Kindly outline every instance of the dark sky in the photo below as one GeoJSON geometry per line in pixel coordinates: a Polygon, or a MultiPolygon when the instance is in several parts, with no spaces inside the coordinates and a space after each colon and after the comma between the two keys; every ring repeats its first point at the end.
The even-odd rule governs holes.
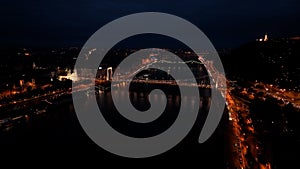
{"type": "Polygon", "coordinates": [[[32,0],[1,0],[0,9],[0,30],[1,34],[0,45],[31,45],[78,46],[82,46],[85,41],[99,28],[112,20],[125,15],[140,12],[152,11],[170,13],[184,18],[197,25],[211,40],[216,47],[235,47],[255,39],[267,32],[272,37],[300,36],[300,0],[208,0],[204,1],[200,0],[173,0],[169,1],[157,0],[146,1],[138,0],[32,0]]]}

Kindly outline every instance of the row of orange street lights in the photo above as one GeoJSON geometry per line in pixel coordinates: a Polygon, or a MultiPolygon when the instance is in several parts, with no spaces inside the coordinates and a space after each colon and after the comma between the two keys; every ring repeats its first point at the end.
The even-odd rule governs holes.
{"type": "MultiPolygon", "coordinates": [[[[250,133],[254,134],[255,132],[254,127],[252,123],[252,119],[245,116],[245,113],[249,113],[249,111],[247,111],[248,107],[243,102],[241,103],[236,99],[234,99],[232,95],[231,97],[230,91],[228,91],[226,96],[227,104],[228,109],[230,114],[229,119],[231,121],[234,128],[235,135],[238,137],[239,143],[238,145],[240,146],[239,149],[241,154],[239,160],[241,157],[241,168],[251,168],[247,163],[245,156],[247,153],[249,146],[247,145],[243,145],[244,142],[245,144],[245,138],[246,134],[241,132],[241,127],[238,122],[239,122],[239,117],[238,119],[239,113],[237,112],[243,112],[242,116],[241,116],[247,125],[247,129],[250,133]]],[[[257,158],[256,151],[251,153],[258,164],[257,165],[258,167],[262,169],[271,169],[271,167],[270,163],[264,164],[259,163],[259,162],[257,158]]],[[[255,147],[258,148],[256,144],[255,143],[255,147]]],[[[250,144],[249,141],[248,144],[250,144]]]]}

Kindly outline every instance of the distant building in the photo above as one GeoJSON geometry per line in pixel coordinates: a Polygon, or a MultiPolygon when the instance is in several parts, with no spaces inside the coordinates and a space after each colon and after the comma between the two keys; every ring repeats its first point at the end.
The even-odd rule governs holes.
{"type": "Polygon", "coordinates": [[[264,40],[262,41],[268,41],[268,37],[267,32],[264,37],[264,40]]]}
{"type": "Polygon", "coordinates": [[[75,82],[75,81],[79,81],[78,80],[77,70],[75,69],[73,73],[71,72],[73,71],[69,70],[63,73],[60,73],[62,74],[58,76],[58,80],[62,81],[67,80],[65,79],[71,80],[75,82]]]}
{"type": "Polygon", "coordinates": [[[265,42],[269,40],[267,33],[264,35],[264,38],[256,39],[256,41],[263,42],[265,42]]]}

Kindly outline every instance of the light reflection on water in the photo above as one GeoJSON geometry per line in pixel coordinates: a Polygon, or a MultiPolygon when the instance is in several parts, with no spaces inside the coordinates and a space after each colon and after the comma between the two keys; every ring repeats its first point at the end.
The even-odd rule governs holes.
{"type": "MultiPolygon", "coordinates": [[[[131,136],[140,137],[144,137],[153,136],[162,132],[169,128],[175,121],[178,115],[180,109],[188,110],[193,111],[194,107],[196,103],[196,97],[192,96],[182,96],[182,97],[178,94],[173,94],[170,92],[161,93],[156,93],[152,95],[149,95],[149,92],[126,91],[122,89],[118,90],[102,92],[97,92],[96,96],[98,104],[98,106],[107,122],[116,130],[124,134],[131,136]],[[132,105],[135,109],[142,112],[147,110],[151,108],[151,106],[161,106],[165,99],[167,104],[164,110],[161,115],[157,119],[153,121],[148,124],[138,124],[134,122],[129,120],[121,115],[116,108],[115,105],[124,102],[124,100],[129,98],[132,105]],[[115,100],[112,100],[111,91],[117,96],[115,100]],[[149,98],[152,101],[150,106],[149,98]]],[[[208,110],[207,106],[203,106],[202,104],[208,104],[209,97],[204,98],[202,96],[200,102],[200,107],[196,108],[200,113],[204,112],[208,110]],[[207,101],[203,102],[203,99],[207,101]]],[[[89,107],[90,99],[94,99],[94,95],[89,95],[85,101],[85,106],[89,107]]]]}
{"type": "MultiPolygon", "coordinates": [[[[38,109],[31,109],[19,110],[20,115],[15,115],[11,117],[0,117],[0,133],[11,132],[22,130],[26,129],[31,130],[32,120],[40,119],[45,118],[45,119],[50,118],[55,115],[58,118],[64,114],[62,113],[75,113],[73,108],[71,96],[65,99],[68,101],[58,104],[57,107],[49,109],[52,105],[47,105],[44,107],[40,106],[38,109]],[[66,108],[68,112],[64,112],[66,108]]],[[[154,121],[156,123],[153,123],[148,126],[148,130],[155,128],[156,134],[163,131],[169,127],[175,121],[178,114],[180,108],[189,109],[193,107],[196,101],[194,97],[190,96],[184,96],[181,98],[179,94],[171,94],[169,93],[165,95],[156,93],[151,96],[152,104],[151,106],[155,106],[161,104],[165,98],[167,98],[167,102],[165,110],[159,118],[161,118],[154,121]],[[161,127],[161,129],[157,128],[161,127]]],[[[126,99],[130,98],[132,104],[137,110],[141,111],[145,111],[150,108],[149,97],[149,93],[145,92],[140,92],[120,90],[116,90],[114,91],[117,96],[116,103],[122,102],[126,99]]],[[[97,95],[97,101],[102,113],[102,109],[107,114],[120,115],[114,107],[114,103],[112,99],[110,91],[98,91],[96,95],[97,95]]],[[[84,101],[86,107],[90,106],[90,99],[94,99],[95,95],[93,94],[88,94],[92,91],[89,91],[86,96],[87,100],[84,101]]],[[[116,126],[120,126],[123,124],[127,124],[120,118],[118,122],[122,121],[116,126]]],[[[204,108],[203,107],[203,98],[201,98],[200,103],[200,109],[204,108]]]]}

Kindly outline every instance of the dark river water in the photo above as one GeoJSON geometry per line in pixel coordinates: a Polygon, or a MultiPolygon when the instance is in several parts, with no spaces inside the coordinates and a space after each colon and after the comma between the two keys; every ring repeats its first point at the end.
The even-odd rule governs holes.
{"type": "MultiPolygon", "coordinates": [[[[110,153],[97,146],[86,134],[82,129],[75,113],[71,95],[70,95],[47,106],[46,111],[35,111],[35,113],[24,114],[20,117],[15,119],[10,118],[6,124],[2,126],[0,134],[1,159],[12,159],[37,158],[39,159],[45,157],[45,159],[52,158],[63,159],[67,158],[91,160],[96,158],[98,161],[107,160],[119,160],[125,162],[132,162],[132,159],[124,158],[110,153]]],[[[197,141],[208,109],[209,101],[210,97],[201,97],[199,114],[195,124],[191,131],[182,142],[167,152],[157,156],[139,160],[145,162],[150,162],[158,160],[165,160],[174,163],[180,162],[180,160],[184,160],[191,165],[206,166],[213,168],[224,168],[225,164],[224,156],[225,152],[224,133],[226,125],[222,121],[213,136],[206,142],[200,145],[197,141]]],[[[127,120],[120,115],[115,108],[112,100],[110,92],[100,92],[97,96],[99,106],[103,114],[111,126],[118,131],[129,136],[138,137],[146,137],[153,136],[162,132],[172,125],[178,114],[179,106],[190,106],[193,102],[193,97],[186,97],[180,98],[179,94],[167,94],[167,105],[163,114],[155,121],[145,125],[136,124],[127,120]],[[182,104],[179,103],[182,98],[182,104]]],[[[132,104],[139,110],[147,110],[150,106],[147,97],[148,93],[140,92],[130,92],[132,104]]],[[[154,104],[160,104],[162,97],[158,95],[154,99],[154,104]]],[[[124,93],[120,91],[118,98],[120,102],[124,98],[124,93]]],[[[2,118],[3,125],[5,119],[2,118]]],[[[84,100],[88,103],[90,101],[84,100]]]]}

